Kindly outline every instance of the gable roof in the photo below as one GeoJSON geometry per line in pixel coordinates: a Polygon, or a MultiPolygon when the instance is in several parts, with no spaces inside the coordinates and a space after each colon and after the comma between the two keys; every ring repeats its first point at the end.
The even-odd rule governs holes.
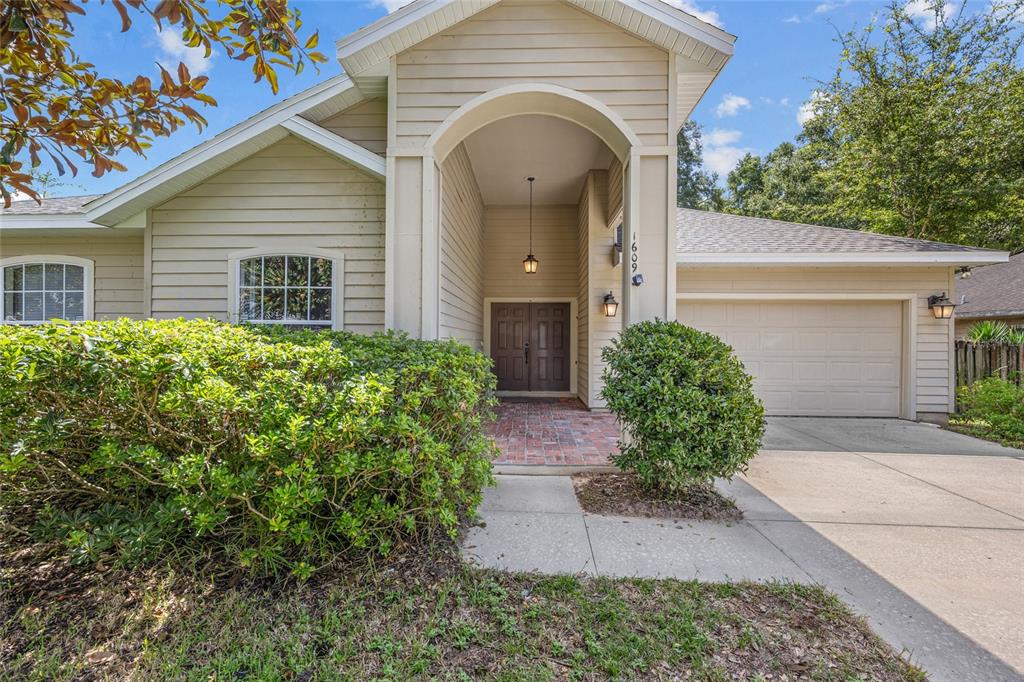
{"type": "Polygon", "coordinates": [[[855,230],[794,223],[761,218],[683,208],[677,208],[677,262],[692,264],[911,264],[947,264],[994,263],[1006,261],[1008,253],[1001,251],[886,235],[855,230]]]}
{"type": "Polygon", "coordinates": [[[1008,261],[973,269],[970,278],[957,281],[957,296],[963,300],[956,309],[956,316],[962,319],[1024,316],[1024,253],[1019,253],[1010,257],[1008,261]]]}
{"type": "MultiPolygon", "coordinates": [[[[660,0],[561,0],[566,3],[616,26],[641,39],[683,57],[677,61],[678,107],[681,124],[731,56],[736,37],[721,29],[660,0]]],[[[336,41],[337,59],[366,97],[385,95],[390,58],[497,4],[502,0],[414,0],[409,4],[355,32],[336,41]]]]}
{"type": "MultiPolygon", "coordinates": [[[[88,220],[110,227],[139,212],[169,199],[249,156],[292,134],[300,134],[304,128],[300,123],[289,129],[285,124],[301,115],[305,122],[323,120],[365,99],[348,78],[340,74],[282,101],[250,117],[204,142],[163,163],[132,181],[87,203],[84,207],[88,220]]],[[[348,159],[342,145],[334,144],[333,147],[317,145],[350,160],[366,170],[367,157],[360,153],[356,159],[348,159]]],[[[383,168],[383,158],[373,162],[372,169],[383,168]]],[[[341,139],[321,128],[322,133],[341,139]]]]}

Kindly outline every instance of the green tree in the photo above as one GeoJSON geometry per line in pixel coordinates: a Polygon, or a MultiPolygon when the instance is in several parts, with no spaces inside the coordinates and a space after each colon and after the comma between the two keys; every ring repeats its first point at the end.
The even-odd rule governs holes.
{"type": "Polygon", "coordinates": [[[731,212],[788,221],[840,227],[859,227],[857,221],[837,211],[834,193],[829,190],[823,177],[824,170],[828,167],[828,159],[823,158],[824,145],[808,144],[804,133],[799,140],[805,143],[799,146],[789,142],[782,143],[763,158],[752,154],[744,156],[727,178],[727,207],[731,212]]]}
{"type": "Polygon", "coordinates": [[[692,120],[688,120],[680,130],[677,136],[677,206],[682,207],[709,210],[722,210],[724,206],[723,190],[719,187],[717,174],[709,172],[704,168],[702,134],[700,125],[692,120]]]}
{"type": "MultiPolygon", "coordinates": [[[[10,205],[13,189],[39,200],[36,170],[47,156],[60,175],[78,170],[71,157],[76,156],[93,167],[96,178],[111,170],[126,169],[115,157],[125,149],[142,156],[155,136],[168,136],[189,121],[201,129],[207,123],[192,104],[217,105],[214,99],[202,92],[208,80],[205,76],[193,77],[182,63],[173,73],[161,67],[156,83],[142,73],[129,82],[105,76],[71,49],[75,17],[85,15],[84,0],[5,0],[0,6],[0,125],[4,132],[0,149],[0,190],[5,206],[10,205]]],[[[208,56],[216,44],[232,59],[251,60],[256,81],[266,80],[275,93],[279,90],[275,65],[300,73],[306,62],[326,62],[326,56],[314,51],[319,37],[314,33],[303,41],[297,35],[301,26],[299,12],[283,0],[219,0],[215,16],[206,0],[109,0],[123,31],[129,31],[135,16],[154,22],[159,29],[177,28],[188,47],[203,47],[208,56]]]]}
{"type": "Polygon", "coordinates": [[[971,12],[964,3],[953,13],[942,0],[930,0],[928,17],[912,16],[903,3],[894,0],[884,17],[867,28],[841,36],[841,60],[833,80],[823,84],[813,103],[815,116],[810,123],[817,132],[807,141],[813,155],[825,146],[827,162],[822,178],[835,203],[835,209],[879,232],[981,246],[1020,248],[1024,243],[1024,75],[1020,61],[1024,27],[1024,0],[1000,1],[971,12]]]}

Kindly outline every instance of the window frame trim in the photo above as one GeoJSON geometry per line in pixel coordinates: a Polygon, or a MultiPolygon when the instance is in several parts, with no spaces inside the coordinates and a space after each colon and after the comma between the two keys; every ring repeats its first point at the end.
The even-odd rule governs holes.
{"type": "MultiPolygon", "coordinates": [[[[293,256],[328,259],[332,261],[331,306],[331,325],[311,323],[317,327],[339,331],[344,329],[344,270],[345,258],[343,253],[327,249],[304,247],[293,249],[277,247],[262,247],[234,252],[228,254],[228,319],[233,324],[239,324],[239,303],[241,283],[241,262],[247,259],[264,256],[293,256]]],[[[270,320],[252,321],[251,324],[261,324],[286,326],[311,325],[310,321],[283,320],[270,320]]]]}
{"type": "MultiPolygon", "coordinates": [[[[51,319],[41,320],[7,320],[5,305],[7,291],[4,284],[3,270],[8,266],[32,264],[57,264],[78,266],[83,268],[83,317],[81,321],[90,321],[94,319],[94,311],[95,291],[94,282],[95,262],[90,259],[66,255],[42,254],[29,255],[0,258],[0,324],[19,325],[35,325],[49,323],[51,319]]],[[[70,321],[74,323],[79,321],[70,321]]]]}

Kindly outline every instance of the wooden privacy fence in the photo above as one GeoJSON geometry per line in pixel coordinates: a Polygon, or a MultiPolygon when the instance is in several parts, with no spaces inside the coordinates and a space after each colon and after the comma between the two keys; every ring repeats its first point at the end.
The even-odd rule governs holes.
{"type": "Polygon", "coordinates": [[[1014,344],[994,342],[990,343],[977,343],[958,339],[956,343],[955,355],[956,383],[957,387],[968,386],[980,379],[990,376],[995,376],[1021,383],[1024,370],[1024,344],[1014,344]]]}

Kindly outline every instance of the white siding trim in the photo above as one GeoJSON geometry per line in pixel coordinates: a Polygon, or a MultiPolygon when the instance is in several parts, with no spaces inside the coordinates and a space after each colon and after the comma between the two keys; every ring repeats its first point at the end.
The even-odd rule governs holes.
{"type": "MultiPolygon", "coordinates": [[[[31,254],[29,255],[0,258],[0,324],[22,324],[18,322],[6,322],[5,297],[3,268],[14,265],[38,263],[63,264],[78,266],[83,268],[83,282],[84,286],[83,303],[83,320],[92,320],[94,316],[94,301],[95,297],[94,276],[94,261],[86,258],[64,255],[31,254]]],[[[29,321],[24,324],[38,323],[38,321],[29,321]]]]}
{"type": "MultiPolygon", "coordinates": [[[[261,256],[303,256],[327,259],[332,261],[332,319],[331,330],[344,330],[344,269],[345,259],[344,254],[326,249],[304,247],[292,250],[275,247],[262,247],[233,252],[228,255],[228,319],[233,324],[239,324],[238,308],[241,260],[261,256]]],[[[271,322],[265,323],[260,324],[275,324],[271,322]]]]}
{"type": "Polygon", "coordinates": [[[386,179],[386,164],[385,159],[356,144],[351,142],[328,130],[297,116],[283,122],[281,126],[293,134],[328,153],[332,154],[373,175],[380,179],[386,179]]]}

